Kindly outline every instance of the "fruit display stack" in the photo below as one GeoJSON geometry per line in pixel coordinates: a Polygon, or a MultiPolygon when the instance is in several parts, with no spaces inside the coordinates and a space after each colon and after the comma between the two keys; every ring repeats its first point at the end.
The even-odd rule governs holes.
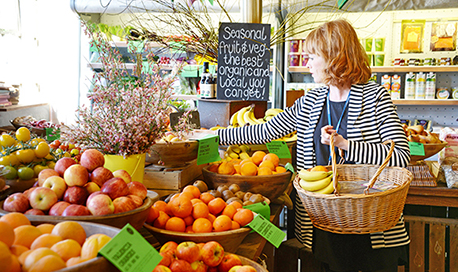
{"type": "Polygon", "coordinates": [[[263,175],[272,175],[286,172],[285,168],[279,164],[280,160],[276,154],[272,153],[267,153],[263,151],[256,151],[250,156],[247,152],[246,146],[236,147],[238,146],[229,146],[228,150],[225,153],[225,159],[220,162],[213,163],[208,169],[209,171],[224,175],[260,176],[263,175]]]}

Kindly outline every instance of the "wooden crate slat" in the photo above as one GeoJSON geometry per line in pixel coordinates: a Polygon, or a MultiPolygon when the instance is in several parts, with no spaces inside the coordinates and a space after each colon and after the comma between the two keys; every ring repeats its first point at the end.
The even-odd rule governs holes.
{"type": "Polygon", "coordinates": [[[458,223],[450,226],[450,250],[449,254],[450,266],[450,272],[458,272],[458,223]]]}
{"type": "Polygon", "coordinates": [[[429,239],[429,265],[430,271],[445,271],[445,225],[441,224],[430,224],[429,239]]]}
{"type": "Polygon", "coordinates": [[[416,221],[409,221],[409,231],[410,241],[409,250],[409,271],[414,272],[425,272],[425,264],[424,247],[425,242],[424,240],[425,226],[424,222],[416,221]]]}

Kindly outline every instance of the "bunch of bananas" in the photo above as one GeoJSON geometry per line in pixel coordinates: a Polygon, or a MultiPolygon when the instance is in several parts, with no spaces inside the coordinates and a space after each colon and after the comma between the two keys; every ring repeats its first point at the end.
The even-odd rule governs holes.
{"type": "Polygon", "coordinates": [[[282,112],[283,112],[283,110],[278,108],[270,108],[272,109],[268,109],[265,113],[265,117],[264,115],[263,119],[266,123],[267,122],[269,121],[278,114],[282,112]]]}
{"type": "Polygon", "coordinates": [[[302,188],[307,191],[324,194],[331,194],[334,190],[332,179],[333,175],[332,171],[308,171],[303,169],[298,172],[299,179],[300,177],[299,183],[302,188]]]}
{"type": "Polygon", "coordinates": [[[251,149],[249,145],[244,144],[242,145],[229,145],[224,154],[226,160],[231,161],[229,160],[235,159],[239,159],[243,160],[249,158],[250,158],[249,151],[250,153],[251,149]]]}
{"type": "Polygon", "coordinates": [[[282,204],[286,206],[289,210],[292,210],[293,208],[293,203],[289,195],[285,192],[283,194],[276,199],[272,201],[273,203],[278,204],[282,204]]]}
{"type": "Polygon", "coordinates": [[[247,106],[242,108],[236,112],[232,115],[229,122],[231,128],[232,127],[239,127],[247,125],[253,125],[265,123],[263,119],[257,119],[254,114],[254,103],[253,105],[247,106]]]}

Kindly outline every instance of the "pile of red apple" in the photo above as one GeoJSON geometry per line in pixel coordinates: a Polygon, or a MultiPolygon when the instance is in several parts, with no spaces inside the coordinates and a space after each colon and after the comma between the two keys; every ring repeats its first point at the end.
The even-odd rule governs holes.
{"type": "Polygon", "coordinates": [[[211,241],[204,243],[197,243],[190,241],[182,242],[178,244],[172,240],[162,245],[158,253],[163,257],[161,261],[152,272],[254,272],[258,271],[251,265],[243,265],[241,260],[237,254],[225,253],[224,248],[216,241],[211,241]]]}
{"type": "Polygon", "coordinates": [[[57,161],[54,169],[46,169],[41,171],[34,186],[22,193],[15,193],[7,197],[3,204],[3,210],[10,212],[18,212],[33,215],[70,216],[105,215],[130,211],[142,206],[147,194],[147,188],[141,183],[137,181],[132,181],[130,174],[124,170],[117,170],[113,172],[104,167],[104,157],[102,153],[94,149],[88,149],[82,154],[79,165],[73,158],[63,157],[57,161]]]}

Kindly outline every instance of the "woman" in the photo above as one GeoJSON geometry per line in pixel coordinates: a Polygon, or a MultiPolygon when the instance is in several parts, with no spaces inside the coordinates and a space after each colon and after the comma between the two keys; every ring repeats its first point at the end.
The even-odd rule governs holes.
{"type": "MultiPolygon", "coordinates": [[[[305,49],[309,56],[308,67],[316,83],[323,83],[325,86],[309,91],[305,96],[298,99],[294,104],[265,124],[215,131],[220,137],[220,143],[224,145],[247,143],[254,144],[262,144],[281,137],[297,130],[297,169],[306,169],[319,165],[329,165],[329,153],[330,135],[336,131],[335,144],[336,148],[343,149],[346,163],[373,164],[381,165],[388,153],[389,146],[383,145],[384,141],[391,139],[395,142],[395,148],[388,165],[406,167],[410,159],[409,146],[398,116],[387,91],[378,84],[368,81],[371,75],[366,53],[360,43],[353,27],[346,20],[336,20],[323,24],[309,34],[305,41],[305,49]]],[[[405,246],[410,242],[401,217],[397,225],[388,231],[364,235],[355,235],[335,234],[314,228],[300,200],[296,198],[296,215],[295,230],[297,238],[305,245],[312,248],[316,258],[325,263],[328,271],[397,271],[398,259],[405,259],[405,246]]]]}

